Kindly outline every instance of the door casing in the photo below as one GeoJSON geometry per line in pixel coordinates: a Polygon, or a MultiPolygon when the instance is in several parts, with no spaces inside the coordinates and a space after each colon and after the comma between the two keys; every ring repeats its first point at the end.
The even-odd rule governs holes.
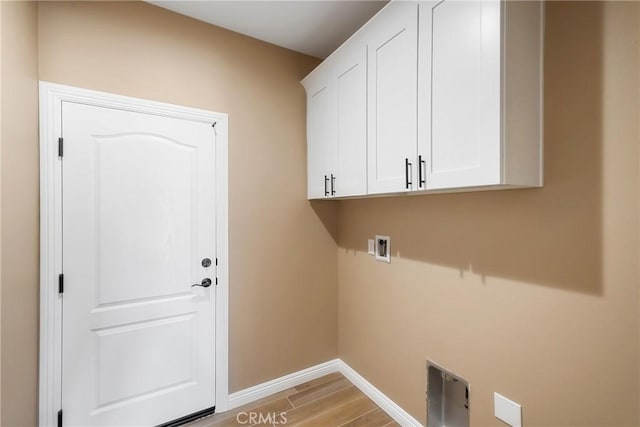
{"type": "Polygon", "coordinates": [[[62,359],[62,297],[58,292],[58,275],[62,273],[62,166],[58,153],[58,138],[61,134],[61,102],[66,101],[207,123],[214,125],[216,132],[215,159],[216,229],[216,244],[218,257],[215,316],[215,340],[216,410],[220,412],[227,410],[228,404],[228,302],[229,277],[228,224],[228,114],[220,113],[50,83],[41,81],[39,85],[40,95],[40,338],[39,361],[39,426],[56,426],[58,413],[61,409],[62,359]]]}

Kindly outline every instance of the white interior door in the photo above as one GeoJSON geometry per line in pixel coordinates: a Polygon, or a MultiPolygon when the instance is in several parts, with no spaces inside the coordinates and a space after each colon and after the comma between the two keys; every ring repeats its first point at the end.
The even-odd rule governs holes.
{"type": "Polygon", "coordinates": [[[62,108],[62,127],[64,140],[63,175],[63,262],[64,282],[63,305],[62,403],[65,426],[152,426],[215,406],[214,314],[216,241],[215,218],[215,136],[211,124],[65,102],[62,108]],[[210,278],[214,284],[207,288],[199,286],[204,278],[210,278]],[[206,266],[205,257],[212,260],[211,266],[206,266]]]}

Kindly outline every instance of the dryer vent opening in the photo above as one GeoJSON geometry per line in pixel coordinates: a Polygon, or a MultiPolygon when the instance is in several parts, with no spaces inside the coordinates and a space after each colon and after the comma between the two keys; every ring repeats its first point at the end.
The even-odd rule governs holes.
{"type": "Polygon", "coordinates": [[[427,427],[469,427],[469,385],[467,381],[429,361],[427,363],[427,427]]]}

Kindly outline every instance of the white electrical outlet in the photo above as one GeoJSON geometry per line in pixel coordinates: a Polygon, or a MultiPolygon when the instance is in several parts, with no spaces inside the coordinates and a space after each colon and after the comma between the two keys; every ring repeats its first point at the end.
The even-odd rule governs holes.
{"type": "Polygon", "coordinates": [[[390,263],[390,236],[375,235],[375,252],[376,260],[385,262],[390,263]]]}
{"type": "Polygon", "coordinates": [[[522,427],[522,409],[520,405],[495,392],[494,395],[494,402],[495,416],[502,421],[513,427],[522,427]]]}
{"type": "Polygon", "coordinates": [[[368,254],[371,255],[375,255],[375,243],[374,239],[368,239],[368,254]]]}

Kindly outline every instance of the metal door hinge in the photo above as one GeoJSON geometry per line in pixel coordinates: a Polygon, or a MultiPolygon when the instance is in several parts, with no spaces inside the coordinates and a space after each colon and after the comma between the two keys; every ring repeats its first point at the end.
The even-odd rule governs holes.
{"type": "Polygon", "coordinates": [[[63,157],[63,139],[64,138],[60,137],[58,139],[58,155],[59,157],[63,157]]]}
{"type": "Polygon", "coordinates": [[[59,274],[58,287],[58,291],[61,295],[64,291],[64,274],[59,274]]]}
{"type": "Polygon", "coordinates": [[[62,410],[59,410],[57,414],[57,427],[62,427],[62,420],[63,414],[62,410]]]}

